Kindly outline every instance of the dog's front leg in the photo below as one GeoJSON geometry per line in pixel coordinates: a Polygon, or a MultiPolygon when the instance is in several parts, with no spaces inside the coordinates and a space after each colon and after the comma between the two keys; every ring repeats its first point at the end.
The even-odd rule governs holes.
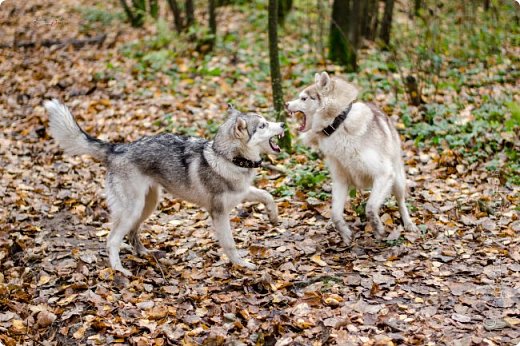
{"type": "Polygon", "coordinates": [[[244,201],[260,202],[264,204],[267,210],[268,215],[270,222],[274,225],[278,224],[278,210],[273,198],[267,191],[254,187],[250,187],[248,193],[244,199],[244,201]]]}
{"type": "Polygon", "coordinates": [[[210,213],[211,215],[213,224],[215,229],[215,233],[218,241],[220,245],[232,263],[245,267],[252,270],[256,269],[255,265],[245,261],[239,256],[232,234],[229,219],[229,213],[223,213],[214,211],[210,213]]]}
{"type": "Polygon", "coordinates": [[[348,185],[333,176],[332,191],[332,219],[336,229],[338,230],[344,242],[348,245],[350,245],[352,241],[352,232],[348,226],[344,219],[344,212],[345,204],[348,198],[348,185]]]}

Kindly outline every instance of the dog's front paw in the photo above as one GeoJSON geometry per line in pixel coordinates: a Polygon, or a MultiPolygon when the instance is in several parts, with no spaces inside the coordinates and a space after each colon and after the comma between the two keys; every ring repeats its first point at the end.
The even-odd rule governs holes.
{"type": "Polygon", "coordinates": [[[274,226],[278,225],[279,221],[278,216],[278,211],[277,206],[273,203],[271,203],[267,205],[267,212],[269,220],[274,226]]]}
{"type": "Polygon", "coordinates": [[[375,239],[380,240],[382,240],[386,238],[386,233],[384,228],[382,227],[378,228],[376,228],[374,232],[375,239]]]}
{"type": "Polygon", "coordinates": [[[419,228],[413,223],[409,223],[404,225],[405,230],[409,232],[418,233],[420,232],[419,228]]]}
{"type": "Polygon", "coordinates": [[[257,268],[257,266],[251,263],[244,260],[240,260],[233,263],[235,264],[242,267],[246,268],[250,270],[256,270],[257,268]]]}
{"type": "Polygon", "coordinates": [[[270,223],[274,226],[277,226],[279,224],[279,220],[278,215],[277,213],[273,213],[268,215],[270,223]]]}
{"type": "Polygon", "coordinates": [[[123,274],[123,275],[127,277],[131,277],[133,275],[132,272],[122,267],[117,267],[113,269],[117,271],[118,271],[123,274]]]}
{"type": "Polygon", "coordinates": [[[347,246],[350,246],[352,243],[353,237],[352,232],[348,226],[344,225],[338,226],[340,225],[336,225],[336,227],[340,234],[342,238],[342,239],[347,246]]]}

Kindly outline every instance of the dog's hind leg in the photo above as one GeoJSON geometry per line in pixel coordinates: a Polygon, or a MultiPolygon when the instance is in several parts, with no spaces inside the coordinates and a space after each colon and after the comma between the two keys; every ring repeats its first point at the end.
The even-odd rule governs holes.
{"type": "Polygon", "coordinates": [[[256,269],[256,266],[254,264],[247,262],[239,256],[232,234],[229,219],[229,214],[226,212],[222,212],[218,210],[211,210],[210,213],[215,230],[215,234],[218,241],[224,252],[232,263],[248,268],[252,270],[256,269]]]}
{"type": "Polygon", "coordinates": [[[244,200],[249,201],[260,202],[264,204],[267,210],[268,216],[271,223],[276,225],[278,222],[278,210],[273,198],[267,191],[253,187],[250,187],[249,191],[244,200]]]}
{"type": "Polygon", "coordinates": [[[108,179],[106,187],[109,205],[113,222],[113,226],[107,241],[107,248],[111,267],[115,270],[119,271],[125,275],[132,276],[131,272],[122,266],[119,254],[121,244],[124,238],[133,228],[137,223],[142,213],[145,203],[146,192],[148,188],[146,184],[140,185],[137,184],[129,186],[128,181],[118,183],[114,177],[108,179]]]}
{"type": "Polygon", "coordinates": [[[352,232],[344,219],[344,212],[345,204],[348,199],[348,185],[340,180],[333,176],[332,189],[332,219],[336,229],[338,230],[344,242],[348,245],[350,245],[352,241],[352,232]]]}
{"type": "Polygon", "coordinates": [[[397,176],[394,182],[393,189],[393,193],[396,199],[398,204],[401,217],[405,230],[413,232],[419,232],[416,226],[411,219],[405,201],[406,192],[404,172],[400,172],[401,174],[397,176]]]}
{"type": "Polygon", "coordinates": [[[370,221],[374,230],[376,238],[382,239],[385,233],[384,226],[379,216],[380,208],[384,201],[386,197],[388,197],[394,178],[394,173],[389,173],[377,177],[374,181],[370,195],[366,207],[366,213],[367,217],[370,221]]]}
{"type": "Polygon", "coordinates": [[[131,230],[128,235],[129,241],[132,245],[135,251],[141,256],[147,255],[148,251],[141,241],[139,237],[139,232],[140,226],[153,212],[156,208],[160,198],[160,187],[156,185],[150,187],[146,195],[144,208],[142,210],[140,218],[131,230]]]}

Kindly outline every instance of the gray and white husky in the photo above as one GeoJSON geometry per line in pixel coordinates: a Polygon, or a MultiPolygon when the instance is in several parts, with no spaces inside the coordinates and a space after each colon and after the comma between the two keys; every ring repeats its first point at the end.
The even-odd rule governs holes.
{"type": "Polygon", "coordinates": [[[270,222],[277,223],[278,216],[277,207],[271,195],[265,191],[252,186],[256,168],[261,165],[260,153],[276,153],[281,151],[273,139],[284,135],[283,123],[269,122],[256,113],[242,113],[230,106],[228,111],[229,117],[219,129],[213,141],[192,137],[185,137],[169,133],[142,138],[132,143],[116,144],[102,141],[89,135],[81,129],[66,106],[55,100],[43,102],[50,115],[50,133],[67,153],[76,155],[89,154],[107,165],[106,194],[113,224],[107,244],[111,267],[127,276],[132,273],[122,266],[119,253],[123,238],[127,235],[136,252],[142,256],[148,251],[141,242],[138,234],[141,223],[156,209],[162,187],[174,196],[196,204],[206,209],[210,214],[218,241],[232,263],[252,269],[256,266],[245,261],[238,254],[230,226],[229,211],[243,201],[258,201],[265,204],[270,222]]]}
{"type": "Polygon", "coordinates": [[[299,129],[303,142],[320,150],[324,155],[332,177],[332,218],[336,228],[346,243],[351,244],[352,234],[343,217],[344,207],[348,197],[349,185],[360,189],[371,188],[371,193],[366,206],[366,214],[371,223],[377,237],[381,238],[384,233],[384,227],[379,216],[380,207],[391,192],[395,195],[405,230],[418,231],[410,217],[405,202],[406,182],[399,135],[388,117],[373,105],[357,101],[358,91],[353,85],[337,77],[331,78],[327,73],[315,74],[315,83],[305,88],[296,99],[285,104],[290,114],[302,113],[302,124],[299,129]]]}

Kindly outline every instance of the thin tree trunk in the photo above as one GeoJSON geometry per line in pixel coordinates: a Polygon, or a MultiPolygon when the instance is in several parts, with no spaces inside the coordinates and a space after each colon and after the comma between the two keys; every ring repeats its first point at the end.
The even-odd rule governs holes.
{"type": "Polygon", "coordinates": [[[354,47],[355,50],[357,50],[360,44],[360,35],[361,23],[363,22],[362,13],[362,1],[354,0],[348,22],[349,24],[349,37],[350,41],[354,47]]]}
{"type": "Polygon", "coordinates": [[[181,11],[176,0],[168,0],[168,3],[171,10],[173,14],[174,19],[174,23],[177,33],[179,33],[183,31],[184,26],[181,11]]]}
{"type": "Polygon", "coordinates": [[[126,15],[130,21],[131,25],[135,27],[135,19],[134,15],[132,11],[128,5],[125,0],[120,0],[120,2],[124,10],[126,15]]]}
{"type": "Polygon", "coordinates": [[[149,0],[150,12],[150,16],[151,14],[152,18],[157,19],[159,15],[159,7],[158,0],[149,0]]]}
{"type": "Polygon", "coordinates": [[[217,33],[217,28],[216,15],[215,8],[216,6],[215,1],[217,0],[209,0],[208,6],[209,18],[209,28],[212,36],[211,39],[211,48],[212,50],[214,46],[216,41],[217,33]]]}
{"type": "Polygon", "coordinates": [[[422,7],[422,0],[415,0],[414,3],[414,14],[416,17],[419,16],[420,12],[420,10],[422,7]]]}
{"type": "Polygon", "coordinates": [[[293,0],[278,0],[278,23],[283,24],[285,19],[287,15],[290,11],[292,7],[293,3],[293,0]]]}
{"type": "MultiPolygon", "coordinates": [[[[278,35],[277,31],[278,25],[278,0],[269,0],[268,7],[268,27],[269,47],[271,82],[273,98],[273,104],[276,115],[276,120],[286,122],[286,113],[284,109],[284,103],[283,92],[281,82],[281,77],[278,47],[278,35]]],[[[287,128],[284,136],[280,143],[283,148],[290,150],[290,134],[287,128]]]]}
{"type": "Polygon", "coordinates": [[[349,39],[351,36],[349,33],[350,29],[349,24],[349,20],[351,17],[351,0],[334,0],[332,11],[332,15],[330,27],[329,42],[329,58],[334,61],[344,66],[348,72],[355,72],[357,69],[357,59],[355,47],[349,39]]]}
{"type": "Polygon", "coordinates": [[[373,40],[375,35],[373,29],[375,28],[374,21],[377,21],[378,13],[378,6],[377,0],[368,0],[365,5],[363,19],[364,17],[364,21],[362,34],[365,38],[369,40],[373,40]]]}
{"type": "Polygon", "coordinates": [[[490,6],[490,0],[484,0],[484,10],[487,11],[489,10],[490,6]]]}
{"type": "Polygon", "coordinates": [[[380,17],[379,13],[380,11],[379,0],[373,0],[374,2],[374,10],[372,19],[371,24],[371,40],[375,40],[377,36],[378,30],[379,29],[380,17]]]}
{"type": "Polygon", "coordinates": [[[195,20],[194,15],[194,7],[193,0],[186,0],[185,4],[186,14],[186,26],[187,28],[191,27],[194,23],[195,20]]]}
{"type": "Polygon", "coordinates": [[[364,1],[362,5],[363,9],[362,10],[362,16],[363,20],[361,22],[361,35],[366,38],[368,38],[370,20],[369,19],[371,8],[371,1],[364,1]]]}
{"type": "Polygon", "coordinates": [[[136,22],[137,26],[141,27],[144,23],[144,15],[146,12],[146,1],[144,0],[132,0],[136,22]]]}
{"type": "MultiPolygon", "coordinates": [[[[325,34],[325,27],[323,21],[319,21],[317,22],[318,30],[318,49],[321,56],[321,63],[325,63],[326,61],[326,52],[324,40],[325,34]]],[[[325,11],[323,9],[323,4],[322,0],[317,0],[316,2],[318,19],[322,17],[325,11]]]]}
{"type": "Polygon", "coordinates": [[[390,36],[392,21],[393,14],[394,0],[385,0],[385,5],[382,22],[380,34],[380,37],[386,46],[389,46],[390,40],[390,36]]]}

